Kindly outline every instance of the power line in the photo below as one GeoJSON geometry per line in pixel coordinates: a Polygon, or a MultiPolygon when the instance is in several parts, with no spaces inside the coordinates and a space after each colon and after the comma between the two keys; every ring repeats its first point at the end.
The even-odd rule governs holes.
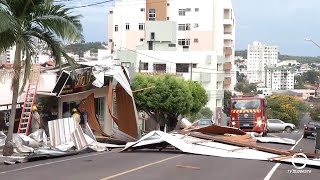
{"type": "Polygon", "coordinates": [[[73,9],[82,8],[94,6],[107,3],[114,1],[115,0],[108,0],[100,2],[84,5],[72,7],[70,8],[73,9]]]}
{"type": "MultiPolygon", "coordinates": [[[[127,4],[120,4],[116,6],[129,6],[145,4],[155,4],[159,3],[168,2],[167,0],[158,1],[154,2],[150,2],[146,3],[146,0],[135,0],[131,1],[125,1],[129,3],[127,4]]],[[[85,5],[71,7],[71,9],[83,8],[88,7],[95,6],[111,2],[115,2],[117,0],[108,0],[106,1],[98,2],[85,5]]],[[[78,2],[78,0],[56,0],[58,1],[54,1],[57,2],[61,3],[64,2],[78,2]]],[[[169,0],[172,1],[177,1],[175,0],[169,0]]]]}

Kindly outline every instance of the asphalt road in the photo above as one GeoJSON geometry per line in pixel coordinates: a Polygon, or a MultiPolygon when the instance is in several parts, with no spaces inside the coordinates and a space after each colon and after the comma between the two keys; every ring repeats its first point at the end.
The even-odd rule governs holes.
{"type": "MultiPolygon", "coordinates": [[[[123,153],[113,152],[93,153],[48,160],[39,161],[13,165],[0,165],[0,179],[18,179],[29,180],[27,179],[38,180],[64,179],[73,180],[85,180],[104,179],[129,180],[172,179],[177,180],[184,179],[193,180],[197,179],[202,180],[209,179],[236,180],[243,179],[247,180],[274,179],[294,179],[316,180],[320,179],[320,169],[308,168],[304,168],[312,172],[305,174],[295,174],[288,171],[295,168],[290,164],[279,164],[271,162],[214,157],[187,154],[183,154],[175,152],[136,151],[123,153]],[[192,168],[185,168],[177,167],[177,165],[188,166],[192,168]]],[[[293,150],[302,150],[306,152],[313,152],[314,144],[314,139],[301,139],[293,150]]],[[[282,133],[272,134],[281,137],[293,138],[298,141],[302,136],[302,132],[282,133]]],[[[269,144],[268,146],[276,147],[291,150],[292,146],[269,144]]]]}

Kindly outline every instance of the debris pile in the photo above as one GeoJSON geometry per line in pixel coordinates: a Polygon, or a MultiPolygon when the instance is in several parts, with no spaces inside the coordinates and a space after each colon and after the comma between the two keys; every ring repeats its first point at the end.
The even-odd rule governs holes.
{"type": "Polygon", "coordinates": [[[137,141],[127,143],[125,148],[121,151],[125,151],[141,149],[157,149],[162,151],[166,148],[174,147],[176,149],[184,153],[231,158],[268,161],[288,163],[297,163],[315,166],[320,166],[320,155],[308,153],[304,153],[307,157],[307,158],[296,156],[294,155],[298,152],[282,149],[278,149],[261,145],[261,143],[280,143],[286,145],[295,145],[295,140],[277,137],[257,137],[236,128],[213,125],[201,128],[197,127],[188,126],[185,129],[168,133],[160,131],[153,131],[147,134],[137,141]]]}
{"type": "MultiPolygon", "coordinates": [[[[123,148],[125,145],[110,144],[97,142],[97,141],[88,123],[81,127],[76,128],[75,122],[73,118],[66,118],[62,119],[54,120],[48,122],[49,128],[49,140],[44,130],[40,129],[36,131],[28,136],[24,134],[13,134],[14,151],[15,155],[8,157],[2,157],[5,159],[4,164],[12,164],[43,159],[66,156],[71,155],[77,154],[83,152],[89,152],[94,151],[96,152],[109,151],[110,148],[123,148]]],[[[2,132],[0,132],[0,150],[2,150],[5,144],[6,139],[6,135],[2,132]]]]}

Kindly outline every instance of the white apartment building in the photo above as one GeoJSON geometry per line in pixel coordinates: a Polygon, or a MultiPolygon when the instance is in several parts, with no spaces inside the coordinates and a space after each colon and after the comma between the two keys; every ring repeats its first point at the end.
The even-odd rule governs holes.
{"type": "Polygon", "coordinates": [[[294,75],[295,69],[294,67],[286,66],[278,66],[272,65],[266,67],[265,76],[265,87],[269,88],[272,90],[290,90],[294,89],[294,75]]]}
{"type": "MultiPolygon", "coordinates": [[[[14,46],[8,49],[3,53],[0,56],[2,56],[0,60],[1,61],[0,64],[13,64],[14,62],[14,58],[15,54],[16,46],[14,46]]],[[[40,50],[37,55],[31,59],[32,63],[37,64],[41,64],[49,61],[50,59],[50,54],[45,50],[40,50]]],[[[25,58],[25,53],[22,52],[21,56],[24,61],[25,58]]]]}
{"type": "Polygon", "coordinates": [[[247,69],[248,73],[247,76],[249,83],[260,83],[264,84],[265,82],[265,67],[268,66],[272,65],[276,65],[278,61],[278,47],[276,46],[271,46],[260,43],[262,42],[255,41],[252,45],[248,45],[247,54],[247,69]]]}
{"type": "MultiPolygon", "coordinates": [[[[224,88],[228,90],[232,90],[236,82],[236,69],[233,62],[235,38],[235,20],[231,0],[202,0],[201,2],[189,0],[143,0],[136,2],[129,0],[116,0],[114,6],[108,11],[108,30],[109,46],[116,51],[121,50],[136,50],[138,46],[146,45],[150,51],[177,51],[178,55],[181,52],[205,52],[211,51],[220,56],[224,56],[224,71],[225,73],[224,88]],[[177,30],[171,32],[164,29],[153,29],[160,23],[174,23],[177,30]],[[174,39],[170,44],[154,45],[158,42],[167,42],[172,36],[174,39]],[[168,34],[161,33],[157,33],[165,30],[168,34]],[[147,27],[148,22],[155,22],[151,24],[147,27]],[[150,29],[158,30],[157,32],[150,29]]],[[[154,53],[153,57],[156,57],[154,53]]],[[[171,61],[175,61],[173,58],[171,61]]]]}
{"type": "Polygon", "coordinates": [[[142,73],[153,74],[173,74],[182,77],[187,80],[193,80],[199,82],[205,88],[209,98],[208,107],[215,112],[217,112],[217,107],[221,109],[223,107],[224,87],[225,76],[224,67],[225,59],[223,55],[219,55],[214,51],[185,51],[181,48],[174,46],[176,39],[176,33],[169,33],[177,31],[177,27],[175,22],[158,22],[150,21],[146,23],[146,34],[149,34],[150,31],[155,33],[162,41],[156,38],[152,46],[153,50],[149,50],[151,44],[147,42],[153,38],[153,37],[146,35],[146,41],[140,46],[138,46],[136,51],[126,50],[118,51],[117,56],[121,61],[122,65],[131,68],[142,73]]]}
{"type": "Polygon", "coordinates": [[[223,99],[224,95],[223,86],[224,77],[223,66],[224,58],[216,55],[214,51],[198,52],[178,52],[158,51],[154,52],[147,50],[138,50],[139,54],[137,54],[135,63],[138,64],[140,60],[140,72],[142,73],[151,74],[164,73],[177,75],[182,77],[187,80],[191,80],[199,82],[205,88],[209,98],[209,101],[207,105],[209,107],[213,110],[215,110],[215,107],[223,107],[223,99]],[[154,59],[147,56],[153,56],[158,55],[162,60],[154,59]],[[174,62],[170,61],[174,58],[175,60],[174,62]],[[192,63],[196,60],[196,63],[192,63]],[[215,68],[219,68],[216,71],[215,68]]]}

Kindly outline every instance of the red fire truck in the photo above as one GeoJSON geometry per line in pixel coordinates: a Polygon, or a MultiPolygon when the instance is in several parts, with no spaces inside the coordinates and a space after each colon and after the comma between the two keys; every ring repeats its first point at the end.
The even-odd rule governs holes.
{"type": "Polygon", "coordinates": [[[248,132],[252,132],[263,133],[264,137],[267,133],[267,119],[266,115],[267,103],[266,99],[264,97],[252,96],[240,96],[242,97],[231,98],[231,104],[230,119],[229,126],[238,128],[244,131],[248,132]]]}

